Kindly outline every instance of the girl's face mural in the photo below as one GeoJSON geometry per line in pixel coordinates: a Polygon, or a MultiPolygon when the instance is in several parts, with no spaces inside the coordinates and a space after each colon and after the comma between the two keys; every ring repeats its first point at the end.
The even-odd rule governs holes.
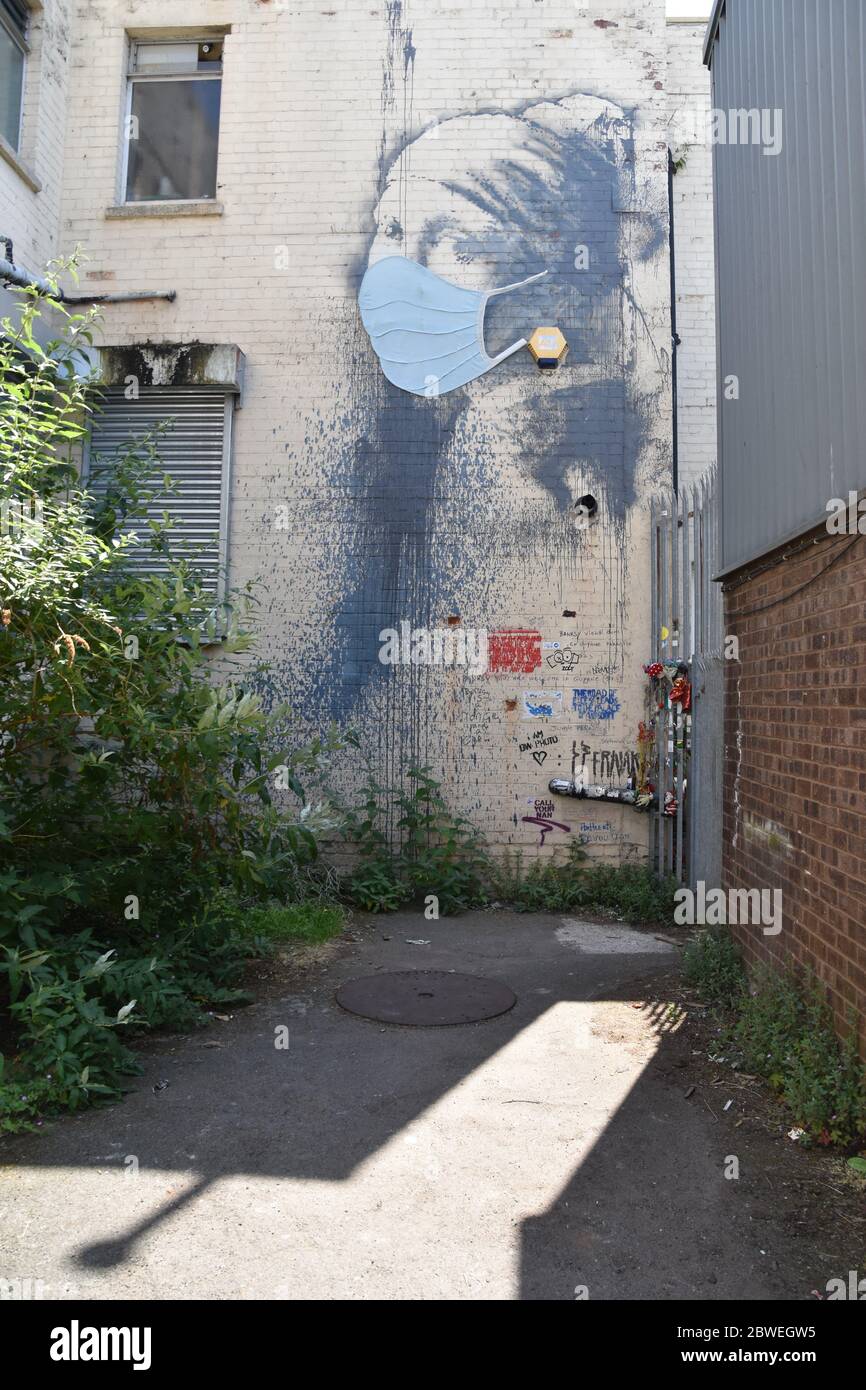
{"type": "Polygon", "coordinates": [[[454,116],[409,142],[394,159],[372,216],[376,230],[363,263],[354,267],[354,294],[367,267],[388,256],[406,256],[457,285],[484,291],[548,270],[544,279],[489,302],[485,322],[485,348],[492,357],[541,324],[557,325],[570,343],[566,363],[553,374],[541,374],[525,350],[465,386],[430,399],[410,395],[387,382],[359,320],[347,358],[347,378],[330,433],[337,447],[325,460],[327,490],[346,498],[340,545],[331,557],[337,630],[324,669],[304,681],[312,717],[329,715],[386,730],[390,743],[403,742],[402,764],[424,757],[437,720],[424,707],[430,672],[391,672],[378,664],[378,632],[402,620],[433,627],[459,613],[472,628],[522,625],[551,603],[561,605],[568,578],[588,561],[573,510],[578,498],[591,492],[598,500],[607,531],[598,599],[608,634],[595,662],[611,674],[622,666],[622,609],[630,511],[656,392],[642,392],[634,368],[636,338],[643,330],[633,268],[664,250],[665,209],[649,215],[638,191],[632,123],[620,107],[580,95],[529,105],[517,114],[489,113],[454,116]]]}

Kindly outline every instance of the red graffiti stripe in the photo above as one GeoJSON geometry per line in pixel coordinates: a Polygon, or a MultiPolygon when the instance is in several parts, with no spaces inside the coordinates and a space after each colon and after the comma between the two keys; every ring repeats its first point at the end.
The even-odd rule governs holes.
{"type": "Polygon", "coordinates": [[[488,669],[493,673],[532,674],[541,664],[541,633],[535,630],[521,629],[506,629],[488,633],[488,669]]]}

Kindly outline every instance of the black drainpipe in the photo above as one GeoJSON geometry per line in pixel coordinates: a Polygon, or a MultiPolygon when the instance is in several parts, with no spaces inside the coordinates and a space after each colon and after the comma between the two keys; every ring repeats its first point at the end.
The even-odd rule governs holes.
{"type": "Polygon", "coordinates": [[[671,294],[671,323],[672,345],[671,353],[672,409],[672,468],[674,493],[678,494],[678,427],[677,404],[677,350],[681,340],[677,332],[674,220],[673,182],[675,167],[671,150],[668,147],[668,191],[670,278],[671,294]]]}

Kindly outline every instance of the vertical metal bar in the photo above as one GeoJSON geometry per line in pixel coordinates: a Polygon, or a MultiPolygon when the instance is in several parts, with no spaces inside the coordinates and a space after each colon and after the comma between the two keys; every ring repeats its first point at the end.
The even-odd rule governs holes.
{"type": "Polygon", "coordinates": [[[680,581],[679,549],[680,545],[680,498],[674,495],[671,506],[671,594],[670,613],[671,659],[681,660],[680,633],[679,629],[680,611],[679,593],[680,581]]]}
{"type": "Polygon", "coordinates": [[[712,646],[713,652],[721,652],[724,642],[721,586],[713,581],[713,576],[720,565],[720,516],[718,482],[716,473],[714,471],[711,482],[712,553],[709,571],[714,619],[714,628],[712,646]]]}
{"type": "MultiPolygon", "coordinates": [[[[678,804],[676,820],[673,827],[675,872],[679,882],[683,881],[683,822],[684,810],[682,793],[686,719],[680,706],[676,721],[676,730],[673,742],[673,768],[675,777],[674,788],[678,804]]],[[[672,615],[678,636],[676,651],[679,661],[684,659],[682,631],[682,590],[685,584],[685,573],[682,561],[683,538],[684,534],[683,499],[678,496],[674,530],[674,561],[676,574],[675,591],[675,611],[672,615]]]]}
{"type": "Polygon", "coordinates": [[[684,660],[691,661],[694,650],[693,635],[691,629],[691,591],[692,585],[690,531],[692,523],[691,516],[691,489],[686,489],[683,493],[682,563],[683,577],[683,602],[681,652],[684,660]]]}
{"type": "MultiPolygon", "coordinates": [[[[672,735],[673,717],[665,699],[664,722],[664,768],[663,785],[664,795],[660,807],[663,817],[665,854],[664,859],[666,876],[673,872],[673,827],[669,818],[663,815],[664,803],[671,788],[672,760],[672,735]]],[[[673,551],[674,531],[674,507],[672,498],[668,504],[666,518],[666,533],[665,616],[662,620],[666,622],[670,634],[672,623],[673,551]]],[[[666,656],[670,659],[672,650],[669,634],[666,656]]]]}
{"type": "MultiPolygon", "coordinates": [[[[658,596],[659,580],[658,563],[657,504],[654,497],[650,509],[650,574],[651,596],[651,635],[650,660],[655,660],[658,649],[658,596]]],[[[655,872],[659,872],[657,823],[651,809],[649,815],[650,822],[649,845],[650,863],[655,872]]]]}
{"type": "Polygon", "coordinates": [[[698,494],[696,502],[696,535],[695,539],[696,555],[696,650],[702,653],[706,650],[704,632],[705,621],[704,612],[704,586],[703,582],[704,564],[704,494],[703,480],[698,485],[698,494]]]}
{"type": "MultiPolygon", "coordinates": [[[[683,659],[689,662],[689,676],[692,683],[692,703],[694,709],[695,689],[694,645],[692,633],[692,565],[691,554],[692,500],[691,489],[687,489],[683,499],[683,555],[682,559],[683,575],[683,659]]],[[[696,806],[693,794],[695,788],[694,773],[694,740],[695,722],[690,715],[687,722],[688,752],[684,772],[688,802],[687,815],[684,827],[684,871],[681,876],[684,883],[690,881],[693,861],[696,806]]],[[[681,814],[686,814],[681,800],[681,814]]]]}
{"type": "Polygon", "coordinates": [[[709,557],[710,514],[709,509],[708,487],[705,482],[703,489],[703,611],[705,615],[705,624],[703,624],[703,652],[708,652],[712,643],[710,636],[710,620],[713,616],[710,612],[709,557]]]}

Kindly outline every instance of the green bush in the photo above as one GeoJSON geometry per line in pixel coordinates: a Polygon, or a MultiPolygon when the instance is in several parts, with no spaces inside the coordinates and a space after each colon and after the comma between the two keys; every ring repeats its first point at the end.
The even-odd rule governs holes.
{"type": "Polygon", "coordinates": [[[147,518],[155,498],[173,488],[159,467],[159,434],[141,436],[110,459],[93,458],[93,471],[108,470],[109,482],[99,498],[80,487],[75,459],[100,398],[94,386],[78,374],[82,350],[90,344],[95,320],[51,302],[62,331],[46,348],[37,341],[38,295],[27,290],[14,320],[4,319],[0,338],[0,785],[0,1003],[7,1006],[16,1049],[2,1071],[7,1126],[43,1105],[71,1108],[120,1092],[133,1061],[126,1039],[142,1027],[191,1026],[210,1006],[238,998],[238,979],[249,950],[218,906],[225,894],[247,905],[303,896],[317,865],[319,835],[339,822],[320,787],[324,762],[341,744],[335,730],[310,742],[299,741],[288,709],[266,710],[258,693],[265,669],[253,661],[255,596],[250,588],[215,606],[191,557],[173,558],[167,517],[147,518]],[[132,525],[165,560],[165,574],[147,576],[129,562],[136,542],[132,525]],[[242,674],[233,674],[232,662],[244,657],[242,674]],[[210,653],[221,656],[219,680],[210,653]]]}
{"type": "Polygon", "coordinates": [[[520,853],[506,856],[496,869],[494,880],[496,897],[521,912],[567,912],[586,905],[585,880],[587,854],[580,840],[574,839],[569,841],[565,859],[561,861],[535,859],[528,869],[524,869],[520,853]]]}
{"type": "Polygon", "coordinates": [[[866,1132],[866,1071],[858,1054],[855,1030],[841,1043],[835,1031],[832,1014],[820,985],[810,976],[800,985],[791,974],[764,969],[757,972],[751,988],[743,997],[732,1033],[733,1042],[741,1049],[744,1066],[765,1078],[779,1095],[809,1139],[823,1144],[852,1142],[866,1132]]]}
{"type": "Polygon", "coordinates": [[[685,947],[683,962],[685,978],[708,1001],[731,1011],[724,1033],[724,1046],[745,1069],[770,1083],[810,1142],[849,1144],[866,1132],[866,1072],[859,1057],[854,1029],[843,1043],[836,1034],[832,1014],[819,984],[810,977],[801,982],[792,972],[760,967],[748,982],[741,958],[729,932],[707,929],[685,947]]]}
{"type": "Polygon", "coordinates": [[[593,911],[610,912],[631,923],[669,924],[673,921],[674,894],[679,884],[672,878],[660,879],[652,868],[642,865],[589,865],[584,876],[584,888],[587,895],[585,905],[593,911]]]}

